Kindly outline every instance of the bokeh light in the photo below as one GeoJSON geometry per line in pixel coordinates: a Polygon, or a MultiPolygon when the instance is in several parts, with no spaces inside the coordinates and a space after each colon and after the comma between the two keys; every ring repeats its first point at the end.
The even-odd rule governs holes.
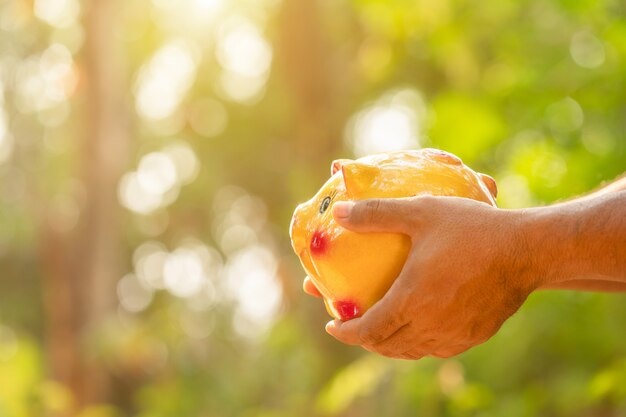
{"type": "Polygon", "coordinates": [[[570,53],[572,58],[579,66],[592,69],[600,67],[605,62],[606,54],[604,46],[601,40],[588,31],[583,31],[573,34],[570,45],[570,53]]]}
{"type": "Polygon", "coordinates": [[[229,257],[225,267],[225,275],[229,294],[234,300],[237,306],[233,319],[234,328],[240,335],[248,338],[256,336],[269,328],[279,311],[282,299],[282,289],[276,278],[277,264],[273,254],[263,246],[251,245],[235,253],[229,257]]]}
{"type": "Polygon", "coordinates": [[[52,44],[38,56],[32,56],[21,63],[16,73],[17,105],[22,112],[27,113],[46,110],[57,106],[64,102],[75,90],[78,80],[70,51],[63,44],[52,44]]]}
{"type": "Polygon", "coordinates": [[[117,285],[117,290],[120,303],[124,309],[130,312],[139,312],[145,310],[150,304],[153,298],[153,290],[149,287],[145,285],[132,274],[128,274],[119,281],[117,285]]]}
{"type": "Polygon", "coordinates": [[[259,29],[251,20],[242,16],[235,16],[226,21],[220,28],[216,56],[223,69],[219,82],[223,94],[232,101],[243,103],[251,103],[259,99],[269,75],[273,53],[271,45],[266,41],[259,29]]]}
{"type": "Polygon", "coordinates": [[[165,29],[166,32],[193,37],[201,38],[205,42],[210,42],[215,24],[220,20],[228,9],[232,7],[232,3],[225,0],[152,0],[152,4],[155,6],[152,10],[152,15],[156,22],[165,29]]]}
{"type": "Polygon", "coordinates": [[[492,339],[455,358],[393,361],[338,342],[323,331],[329,318],[322,301],[302,294],[303,270],[289,243],[289,220],[297,204],[311,197],[327,177],[331,160],[394,150],[433,147],[457,154],[467,165],[497,179],[499,208],[520,210],[583,196],[626,171],[624,127],[626,32],[624,10],[619,1],[452,1],[145,0],[121,1],[39,0],[0,0],[0,413],[3,417],[58,416],[102,417],[193,416],[285,417],[418,415],[422,417],[626,415],[625,309],[620,295],[538,290],[492,339]]]}
{"type": "Polygon", "coordinates": [[[207,279],[203,266],[202,258],[196,251],[186,248],[179,248],[167,256],[164,265],[163,273],[165,288],[174,295],[181,297],[188,297],[198,293],[207,279]]]}
{"type": "Polygon", "coordinates": [[[180,104],[184,96],[195,80],[197,65],[197,52],[189,40],[175,39],[166,43],[156,52],[152,58],[139,72],[136,88],[136,107],[139,115],[147,119],[164,119],[171,115],[180,104]]]}
{"type": "Polygon", "coordinates": [[[419,147],[421,140],[421,124],[425,109],[421,95],[416,90],[406,89],[388,93],[371,105],[357,113],[349,123],[346,138],[356,156],[362,156],[374,153],[396,150],[413,149],[419,147]]]}
{"type": "MultiPolygon", "coordinates": [[[[135,272],[129,285],[132,290],[136,291],[140,283],[142,288],[149,289],[151,295],[153,290],[164,290],[177,297],[188,299],[194,310],[201,311],[210,307],[216,301],[216,284],[221,274],[223,262],[222,258],[218,251],[194,239],[186,239],[170,253],[162,243],[155,241],[147,241],[136,248],[133,256],[133,260],[135,272]]],[[[141,299],[147,299],[147,295],[141,299]]]]}
{"type": "Polygon", "coordinates": [[[182,141],[176,141],[165,147],[163,151],[151,152],[145,155],[140,159],[137,170],[128,173],[123,176],[118,187],[118,197],[122,205],[132,211],[143,214],[150,214],[159,208],[170,205],[177,199],[182,185],[187,184],[195,179],[199,169],[198,159],[189,145],[182,141]]]}
{"type": "Polygon", "coordinates": [[[34,14],[40,19],[53,26],[61,28],[67,27],[74,23],[78,18],[80,14],[80,3],[76,0],[35,0],[34,5],[34,14]]]}
{"type": "Polygon", "coordinates": [[[164,288],[163,275],[163,268],[168,255],[167,249],[163,243],[156,241],[148,241],[138,246],[133,253],[133,261],[135,272],[139,279],[148,286],[154,289],[160,289],[164,288]]]}
{"type": "Polygon", "coordinates": [[[124,175],[120,182],[118,193],[121,204],[130,210],[138,213],[145,214],[151,213],[162,205],[163,199],[163,195],[159,194],[151,193],[141,186],[136,172],[132,172],[124,175]]]}
{"type": "Polygon", "coordinates": [[[579,129],[583,126],[584,118],[584,113],[578,102],[568,96],[567,98],[552,104],[546,109],[546,117],[549,127],[556,133],[568,133],[579,129]]]}

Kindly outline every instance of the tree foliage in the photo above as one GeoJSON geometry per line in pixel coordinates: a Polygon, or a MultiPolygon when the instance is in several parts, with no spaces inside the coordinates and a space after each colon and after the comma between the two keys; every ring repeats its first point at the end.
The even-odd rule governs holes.
{"type": "Polygon", "coordinates": [[[309,198],[326,179],[332,159],[397,148],[432,146],[457,154],[470,166],[497,178],[500,207],[515,208],[545,204],[583,194],[626,171],[626,3],[619,1],[515,0],[350,0],[346,1],[254,0],[7,0],[0,5],[0,416],[198,416],[280,417],[285,416],[617,416],[626,414],[626,309],[621,295],[560,292],[537,292],[492,340],[450,360],[393,361],[339,344],[322,331],[328,318],[321,304],[300,292],[303,272],[290,248],[288,225],[295,204],[309,198]]]}

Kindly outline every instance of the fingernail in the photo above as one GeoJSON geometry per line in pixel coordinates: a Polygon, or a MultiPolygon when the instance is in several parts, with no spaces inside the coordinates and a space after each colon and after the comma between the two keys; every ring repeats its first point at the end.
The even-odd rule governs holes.
{"type": "Polygon", "coordinates": [[[354,206],[354,202],[350,201],[342,201],[336,202],[333,206],[333,213],[334,217],[342,219],[346,219],[350,216],[352,209],[354,206]]]}
{"type": "Polygon", "coordinates": [[[325,326],[325,328],[326,332],[332,335],[335,328],[336,327],[335,322],[336,321],[329,321],[325,326]]]}

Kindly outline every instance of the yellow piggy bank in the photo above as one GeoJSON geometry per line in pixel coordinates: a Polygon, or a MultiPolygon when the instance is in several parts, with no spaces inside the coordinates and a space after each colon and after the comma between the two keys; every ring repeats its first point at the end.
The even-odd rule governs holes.
{"type": "Polygon", "coordinates": [[[395,198],[421,195],[458,196],[478,200],[494,206],[497,192],[495,181],[489,176],[477,173],[462,163],[459,158],[449,153],[434,149],[392,152],[368,156],[355,160],[335,160],[331,166],[331,177],[311,200],[299,205],[294,212],[290,227],[292,245],[306,272],[323,296],[328,311],[333,317],[344,321],[360,316],[385,294],[400,272],[408,254],[411,244],[408,236],[394,233],[355,233],[341,227],[334,221],[330,209],[334,202],[375,198],[395,198]]]}

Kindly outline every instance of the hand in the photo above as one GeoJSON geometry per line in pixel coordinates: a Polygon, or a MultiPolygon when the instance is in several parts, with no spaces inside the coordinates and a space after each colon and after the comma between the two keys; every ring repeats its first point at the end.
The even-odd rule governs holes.
{"type": "MultiPolygon", "coordinates": [[[[386,295],[361,317],[344,322],[337,320],[327,323],[326,331],[345,344],[360,345],[367,350],[393,358],[418,359],[424,356],[448,357],[456,355],[487,340],[496,333],[507,318],[517,311],[529,294],[539,285],[528,272],[527,252],[517,226],[520,212],[497,209],[486,204],[463,198],[423,196],[405,199],[378,199],[334,204],[333,216],[340,225],[357,232],[393,232],[406,234],[412,238],[412,247],[402,271],[386,295]]],[[[304,290],[313,295],[320,295],[310,281],[305,279],[304,290]]]]}
{"type": "Polygon", "coordinates": [[[323,298],[322,294],[320,292],[311,279],[308,276],[304,278],[303,284],[303,288],[304,292],[311,296],[319,298],[323,298]]]}

